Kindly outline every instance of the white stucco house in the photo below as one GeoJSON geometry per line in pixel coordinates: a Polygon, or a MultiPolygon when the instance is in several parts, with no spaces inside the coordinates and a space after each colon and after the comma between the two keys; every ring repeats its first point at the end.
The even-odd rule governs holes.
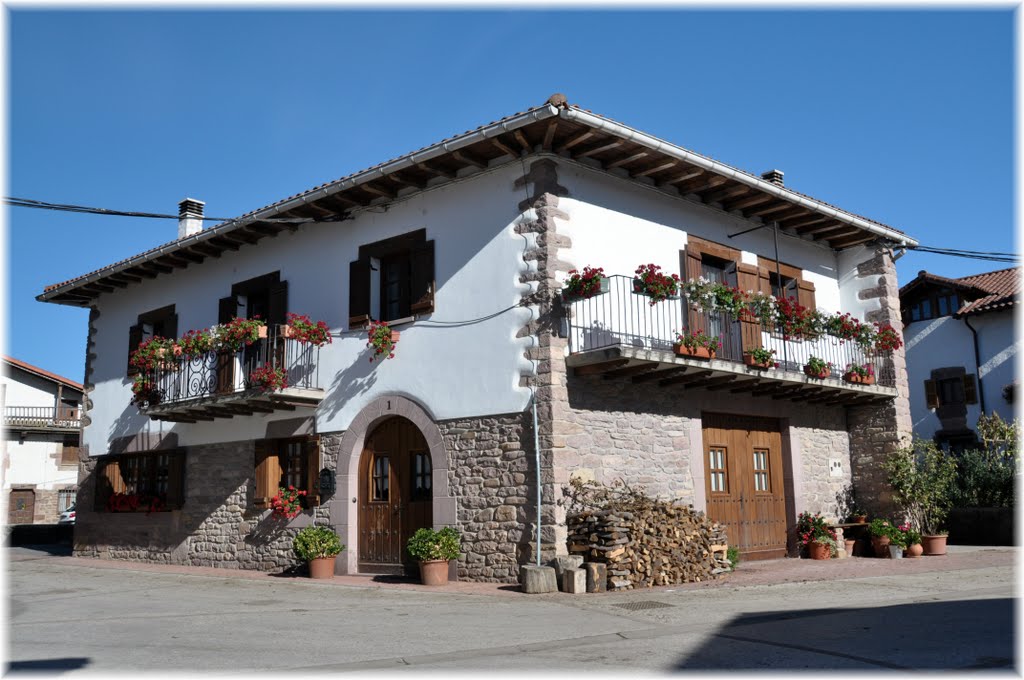
{"type": "Polygon", "coordinates": [[[334,526],[348,548],[336,565],[340,573],[397,571],[408,562],[403,542],[418,526],[457,526],[465,554],[451,567],[466,579],[516,581],[519,564],[566,551],[560,488],[574,475],[610,482],[619,478],[685,500],[727,525],[731,542],[750,558],[779,556],[792,549],[792,529],[800,510],[836,512],[837,496],[854,486],[863,505],[886,503],[876,461],[911,429],[903,349],[874,354],[830,334],[796,336],[748,316],[698,310],[679,297],[658,301],[634,287],[637,266],[655,264],[669,275],[706,278],[864,322],[901,326],[893,257],[915,241],[901,231],[789,189],[780,171],[752,175],[580,108],[558,95],[538,106],[208,228],[201,228],[202,201],[182,201],[178,238],[134,257],[45,289],[39,300],[90,308],[84,436],[75,554],[237,568],[278,569],[294,564],[289,541],[297,528],[315,522],[334,526]],[[150,337],[185,337],[186,331],[258,316],[268,323],[268,336],[239,351],[199,351],[156,358],[140,377],[132,374],[128,356],[150,337]],[[575,301],[560,294],[572,269],[603,267],[608,292],[575,301]],[[705,330],[723,343],[712,360],[681,356],[672,351],[677,332],[705,330]],[[289,312],[326,322],[333,342],[319,347],[290,336],[289,312]],[[282,520],[269,506],[282,484],[308,491],[298,516],[282,520]],[[366,346],[370,321],[386,321],[400,334],[391,359],[366,346]],[[839,378],[848,362],[872,364],[875,384],[855,384],[839,378]],[[744,363],[744,351],[774,348],[779,366],[763,370],[744,363]],[[814,354],[837,365],[829,379],[807,377],[802,366],[814,354]],[[260,376],[280,369],[289,385],[261,391],[260,376]],[[143,384],[150,398],[134,405],[132,385],[143,384]]]}
{"type": "Polygon", "coordinates": [[[949,278],[923,271],[899,290],[906,337],[907,366],[911,399],[911,414],[915,436],[958,448],[976,443],[975,424],[982,413],[995,413],[1007,421],[1014,417],[1016,361],[1021,342],[1015,337],[1014,318],[1019,303],[1021,268],[1010,268],[958,278],[949,278]]]}
{"type": "Polygon", "coordinates": [[[56,523],[60,514],[74,503],[78,479],[81,424],[79,411],[83,393],[81,384],[20,360],[4,356],[4,373],[0,379],[0,401],[3,405],[2,474],[6,524],[56,523]]]}

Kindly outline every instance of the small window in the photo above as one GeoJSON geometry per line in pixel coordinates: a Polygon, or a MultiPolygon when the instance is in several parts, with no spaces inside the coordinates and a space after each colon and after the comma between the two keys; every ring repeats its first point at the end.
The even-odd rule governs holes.
{"type": "Polygon", "coordinates": [[[728,493],[728,483],[726,463],[727,459],[725,448],[712,447],[709,451],[709,473],[710,489],[712,493],[728,493]]]}
{"type": "Polygon", "coordinates": [[[269,508],[272,498],[278,494],[281,487],[294,486],[296,490],[307,491],[306,495],[302,497],[302,506],[308,509],[319,505],[318,485],[319,461],[319,444],[317,439],[304,437],[278,440],[259,440],[255,442],[255,493],[253,497],[253,505],[259,509],[269,508]]]}
{"type": "Polygon", "coordinates": [[[359,247],[359,259],[350,263],[349,278],[349,323],[352,328],[367,325],[370,320],[393,321],[433,311],[435,286],[434,259],[434,241],[426,239],[426,229],[416,231],[359,247]]]}
{"type": "Polygon", "coordinates": [[[373,470],[371,483],[372,487],[371,492],[372,501],[377,501],[386,502],[390,500],[389,477],[389,470],[390,468],[388,456],[375,456],[373,462],[373,470]]]}
{"type": "MultiPolygon", "coordinates": [[[[138,315],[136,325],[129,327],[129,337],[128,360],[140,343],[154,337],[173,338],[177,337],[177,317],[174,304],[138,315]]],[[[128,364],[128,374],[132,375],[139,370],[128,364]]]]}
{"type": "Polygon", "coordinates": [[[290,441],[285,443],[281,454],[284,483],[286,487],[293,486],[297,489],[305,490],[308,477],[308,459],[302,441],[290,441]]]}
{"type": "Polygon", "coordinates": [[[413,472],[412,477],[413,481],[412,500],[416,501],[431,500],[432,473],[431,462],[428,453],[415,453],[412,458],[413,472]]]}
{"type": "Polygon", "coordinates": [[[755,492],[761,492],[770,493],[769,451],[763,449],[755,449],[753,452],[753,466],[754,488],[755,492]]]}
{"type": "Polygon", "coordinates": [[[97,466],[95,499],[97,511],[137,511],[156,512],[173,510],[183,507],[185,456],[180,450],[155,453],[129,454],[105,457],[97,466]]]}
{"type": "Polygon", "coordinates": [[[962,375],[957,377],[941,379],[937,381],[937,387],[939,404],[944,406],[961,404],[965,404],[965,395],[962,375]]]}
{"type": "Polygon", "coordinates": [[[77,491],[73,489],[58,490],[58,513],[62,513],[74,506],[77,491]]]}

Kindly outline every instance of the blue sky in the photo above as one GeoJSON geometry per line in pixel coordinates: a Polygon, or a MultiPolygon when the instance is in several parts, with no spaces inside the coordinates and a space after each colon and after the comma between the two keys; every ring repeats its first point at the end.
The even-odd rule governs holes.
{"type": "MultiPolygon", "coordinates": [[[[553,92],[564,92],[571,102],[748,171],[784,170],[787,186],[904,230],[927,245],[997,251],[1014,251],[1013,13],[1009,10],[960,11],[534,11],[223,11],[67,12],[54,10],[8,11],[9,196],[120,209],[172,213],[185,195],[205,200],[207,215],[231,217],[542,102],[553,92]]],[[[42,289],[174,239],[175,222],[15,209],[8,209],[8,353],[76,380],[83,378],[87,310],[35,302],[42,289]]],[[[909,252],[898,264],[901,284],[923,269],[954,277],[1006,266],[909,252]]]]}

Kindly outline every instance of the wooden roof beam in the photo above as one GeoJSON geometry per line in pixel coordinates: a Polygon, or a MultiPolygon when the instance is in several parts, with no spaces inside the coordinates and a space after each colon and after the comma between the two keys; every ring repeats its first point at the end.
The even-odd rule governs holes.
{"type": "Polygon", "coordinates": [[[160,256],[159,261],[169,263],[173,268],[183,269],[187,267],[189,263],[188,260],[178,257],[177,254],[172,255],[170,254],[160,256]]]}
{"type": "Polygon", "coordinates": [[[667,369],[654,371],[640,375],[631,377],[632,383],[637,384],[656,380],[660,380],[672,376],[682,375],[691,369],[687,366],[677,366],[667,369]]]}
{"type": "Polygon", "coordinates": [[[675,176],[665,180],[664,184],[669,185],[673,185],[699,177],[705,173],[704,169],[690,167],[692,168],[675,176]]]}
{"type": "Polygon", "coordinates": [[[715,176],[699,178],[693,181],[679,186],[678,188],[681,194],[695,193],[697,194],[714,188],[726,183],[728,179],[724,177],[715,175],[715,176]]]}
{"type": "Polygon", "coordinates": [[[392,181],[398,184],[414,188],[420,190],[424,189],[426,185],[422,182],[411,179],[404,173],[393,172],[387,177],[392,181]]]}
{"type": "Polygon", "coordinates": [[[491,141],[492,145],[499,149],[503,153],[513,158],[517,158],[520,157],[520,153],[515,151],[511,148],[502,142],[497,138],[492,138],[491,141]]]}
{"type": "Polygon", "coordinates": [[[580,366],[573,367],[574,375],[578,376],[582,376],[598,374],[620,367],[628,363],[629,359],[623,358],[613,359],[613,360],[580,366]]]}
{"type": "Polygon", "coordinates": [[[814,396],[818,395],[824,388],[816,386],[814,387],[805,387],[799,390],[796,390],[793,394],[783,397],[776,395],[772,396],[772,399],[780,399],[785,398],[794,401],[805,401],[814,396]]]}
{"type": "Polygon", "coordinates": [[[798,228],[797,233],[801,235],[812,235],[832,229],[842,224],[835,220],[828,219],[812,227],[798,228]]]}
{"type": "Polygon", "coordinates": [[[392,192],[379,188],[370,183],[365,183],[360,185],[361,189],[372,194],[383,197],[390,200],[395,198],[397,196],[392,192]]]}
{"type": "Polygon", "coordinates": [[[744,212],[747,217],[762,216],[791,209],[795,206],[787,202],[781,201],[779,203],[744,212]]]}
{"type": "Polygon", "coordinates": [[[830,240],[850,236],[856,234],[864,233],[863,230],[856,226],[840,224],[830,229],[818,232],[813,236],[816,240],[821,239],[830,240]]]}
{"type": "Polygon", "coordinates": [[[645,157],[648,155],[647,151],[642,151],[612,162],[605,165],[605,169],[609,170],[632,163],[645,157]]]}
{"type": "Polygon", "coordinates": [[[865,232],[863,235],[853,236],[847,239],[829,240],[829,246],[834,249],[842,249],[869,242],[876,240],[879,236],[865,232]]]}
{"type": "Polygon", "coordinates": [[[721,203],[726,199],[744,195],[750,191],[749,187],[742,185],[737,186],[728,187],[715,191],[708,192],[702,196],[702,200],[708,203],[721,203]]]}
{"type": "Polygon", "coordinates": [[[806,217],[798,218],[793,218],[782,220],[777,220],[782,228],[795,229],[800,232],[807,227],[819,224],[826,221],[835,221],[829,217],[817,214],[813,214],[806,217]]]}
{"type": "Polygon", "coordinates": [[[141,276],[135,276],[122,271],[123,272],[118,272],[107,277],[111,282],[119,281],[127,283],[141,283],[143,279],[141,276]]]}
{"type": "Polygon", "coordinates": [[[595,130],[589,129],[584,132],[570,139],[557,150],[557,153],[562,153],[568,151],[574,147],[592,137],[596,134],[595,130]]]}
{"type": "Polygon", "coordinates": [[[602,144],[580,152],[573,156],[577,158],[586,158],[623,145],[625,140],[617,139],[609,143],[602,144]]]}
{"type": "Polygon", "coordinates": [[[158,263],[154,261],[141,263],[136,267],[149,271],[166,274],[172,272],[173,268],[158,263]]]}
{"type": "Polygon", "coordinates": [[[223,252],[222,249],[216,247],[205,243],[199,243],[192,246],[191,249],[197,252],[199,252],[209,257],[219,258],[223,252]]]}
{"type": "Polygon", "coordinates": [[[486,169],[487,165],[486,163],[463,151],[456,151],[452,153],[452,157],[468,166],[473,166],[479,169],[486,169]]]}
{"type": "Polygon", "coordinates": [[[698,370],[697,372],[690,374],[667,378],[658,381],[659,387],[667,387],[702,380],[713,373],[709,370],[698,370]]]}
{"type": "Polygon", "coordinates": [[[669,169],[678,165],[678,161],[674,160],[669,160],[669,161],[659,164],[647,169],[633,173],[633,177],[637,178],[646,177],[659,172],[669,169]]]}
{"type": "Polygon", "coordinates": [[[726,211],[741,210],[756,206],[774,199],[770,194],[756,193],[747,197],[725,203],[723,207],[726,211]]]}
{"type": "Polygon", "coordinates": [[[448,179],[453,179],[456,175],[449,171],[421,162],[417,164],[417,167],[424,171],[434,175],[444,177],[448,179]]]}
{"type": "Polygon", "coordinates": [[[513,135],[521,147],[524,154],[529,153],[534,149],[525,136],[524,132],[520,129],[513,130],[513,135]]]}
{"type": "Polygon", "coordinates": [[[725,375],[692,382],[687,384],[683,385],[683,389],[706,388],[723,385],[735,381],[737,377],[736,375],[725,375]]]}
{"type": "Polygon", "coordinates": [[[757,386],[761,384],[762,379],[758,378],[738,383],[734,385],[729,385],[730,391],[732,393],[739,393],[753,391],[757,386]]]}
{"type": "Polygon", "coordinates": [[[542,148],[545,150],[551,150],[555,134],[558,124],[558,118],[555,118],[549,122],[542,141],[542,148]]]}
{"type": "MultiPolygon", "coordinates": [[[[808,209],[800,207],[793,207],[792,209],[772,216],[770,220],[772,222],[781,222],[782,220],[806,215],[810,213],[808,209]]],[[[780,223],[780,228],[783,228],[780,223]]]]}
{"type": "Polygon", "coordinates": [[[192,263],[202,263],[206,258],[205,256],[191,251],[191,249],[180,249],[174,253],[174,255],[192,263]]]}
{"type": "Polygon", "coordinates": [[[609,380],[624,377],[631,377],[655,370],[659,365],[654,362],[649,362],[632,366],[628,366],[606,372],[603,376],[604,380],[609,380]]]}

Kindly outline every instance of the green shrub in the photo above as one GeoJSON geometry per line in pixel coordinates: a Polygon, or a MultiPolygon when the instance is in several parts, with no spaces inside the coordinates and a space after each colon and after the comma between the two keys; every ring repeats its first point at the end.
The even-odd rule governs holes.
{"type": "Polygon", "coordinates": [[[1016,420],[1005,422],[996,414],[989,416],[983,415],[978,419],[977,430],[983,446],[979,449],[969,450],[957,454],[957,478],[951,493],[954,507],[1013,507],[1015,503],[1015,480],[1017,472],[1019,452],[1018,448],[1019,428],[1016,420]]]}
{"type": "Polygon", "coordinates": [[[940,531],[952,502],[951,492],[956,479],[957,466],[952,456],[943,451],[933,442],[915,439],[911,447],[899,449],[883,462],[882,467],[887,474],[889,484],[893,491],[893,498],[907,516],[915,529],[931,535],[940,531]]]}
{"type": "Polygon", "coordinates": [[[330,528],[323,526],[315,526],[313,527],[306,527],[300,530],[293,541],[293,550],[298,558],[307,561],[319,558],[336,556],[345,549],[338,536],[330,528]]]}
{"type": "Polygon", "coordinates": [[[729,560],[731,568],[735,569],[737,565],[740,561],[740,556],[738,548],[734,546],[729,546],[727,550],[727,559],[729,560]]]}
{"type": "Polygon", "coordinates": [[[460,536],[457,530],[451,527],[446,527],[438,531],[427,528],[422,528],[416,531],[409,539],[407,545],[407,550],[412,557],[420,561],[431,560],[449,560],[457,558],[460,552],[460,536]]]}

